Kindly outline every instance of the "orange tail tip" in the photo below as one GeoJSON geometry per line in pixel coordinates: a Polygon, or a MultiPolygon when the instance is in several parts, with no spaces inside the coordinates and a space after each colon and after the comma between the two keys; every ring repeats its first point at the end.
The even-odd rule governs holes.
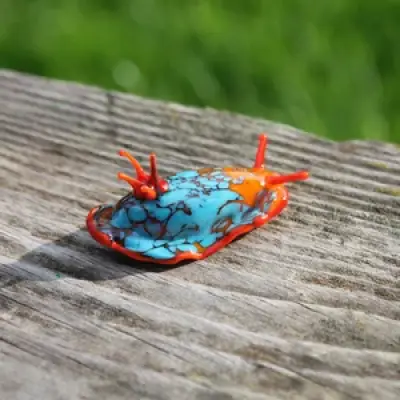
{"type": "Polygon", "coordinates": [[[309,178],[309,172],[307,171],[300,171],[290,174],[286,175],[270,176],[266,178],[266,183],[270,185],[275,185],[284,184],[289,182],[293,182],[303,180],[305,180],[309,178]]]}
{"type": "Polygon", "coordinates": [[[159,194],[165,193],[168,189],[168,183],[158,175],[157,168],[156,155],[153,153],[150,154],[150,174],[147,174],[136,159],[128,152],[124,150],[120,150],[117,154],[128,159],[135,170],[137,177],[131,177],[123,173],[118,173],[117,178],[123,180],[130,184],[133,190],[135,197],[139,199],[150,200],[156,199],[159,194]]]}

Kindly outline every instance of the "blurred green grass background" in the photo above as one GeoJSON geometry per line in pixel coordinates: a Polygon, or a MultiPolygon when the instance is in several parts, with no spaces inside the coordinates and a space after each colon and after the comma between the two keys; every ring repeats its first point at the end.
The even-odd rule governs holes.
{"type": "Polygon", "coordinates": [[[0,66],[44,76],[82,82],[150,97],[199,106],[208,106],[290,124],[299,128],[338,140],[360,138],[376,139],[400,143],[400,0],[394,0],[184,0],[1,0],[0,5],[0,66]]]}

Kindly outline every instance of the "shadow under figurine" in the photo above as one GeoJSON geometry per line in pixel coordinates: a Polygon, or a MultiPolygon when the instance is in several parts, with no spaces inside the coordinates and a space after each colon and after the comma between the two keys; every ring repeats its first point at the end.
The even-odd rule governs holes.
{"type": "Polygon", "coordinates": [[[308,171],[302,171],[287,175],[281,175],[264,169],[264,163],[267,139],[263,133],[259,138],[259,143],[253,168],[228,167],[220,168],[206,168],[181,172],[164,179],[158,175],[155,153],[150,154],[150,174],[146,173],[135,158],[122,149],[119,154],[130,161],[137,174],[136,179],[120,172],[117,177],[131,185],[132,191],[118,201],[115,205],[109,204],[93,208],[87,216],[87,227],[89,232],[96,241],[139,261],[164,264],[175,264],[184,260],[197,260],[205,258],[232,242],[235,238],[263,225],[282,212],[288,202],[288,192],[284,184],[288,182],[308,179],[308,171]]]}

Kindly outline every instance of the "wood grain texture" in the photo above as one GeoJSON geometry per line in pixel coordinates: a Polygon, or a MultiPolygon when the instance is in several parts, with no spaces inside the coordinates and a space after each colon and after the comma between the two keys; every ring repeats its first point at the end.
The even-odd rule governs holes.
{"type": "Polygon", "coordinates": [[[50,81],[3,70],[0,74],[0,398],[5,400],[110,399],[188,399],[192,400],[265,399],[400,399],[400,149],[394,145],[365,141],[333,142],[300,132],[294,128],[212,110],[200,110],[62,82],[50,81]],[[254,158],[258,133],[269,132],[268,167],[283,173],[309,167],[312,175],[310,181],[290,185],[291,204],[280,218],[239,240],[206,260],[168,269],[131,261],[97,245],[83,228],[87,211],[96,204],[118,199],[128,188],[115,178],[117,170],[129,170],[129,165],[117,156],[119,148],[128,148],[146,165],[148,152],[157,151],[160,173],[166,176],[186,168],[235,164],[250,165],[254,158]]]}

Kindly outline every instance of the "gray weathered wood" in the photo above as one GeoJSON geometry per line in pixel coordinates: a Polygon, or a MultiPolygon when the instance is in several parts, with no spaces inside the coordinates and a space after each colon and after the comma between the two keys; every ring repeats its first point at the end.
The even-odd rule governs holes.
{"type": "Polygon", "coordinates": [[[363,141],[337,143],[309,135],[286,126],[210,110],[200,110],[62,82],[51,81],[3,70],[0,76],[0,398],[5,400],[110,399],[400,399],[400,192],[400,149],[394,145],[363,141]],[[119,198],[128,188],[114,177],[117,171],[130,168],[115,152],[122,147],[132,150],[139,160],[146,163],[148,152],[157,151],[160,171],[164,176],[191,167],[234,164],[250,165],[254,157],[258,132],[269,132],[268,168],[286,172],[309,167],[313,176],[309,181],[290,185],[291,203],[283,215],[268,225],[248,235],[204,261],[165,270],[129,260],[97,245],[84,230],[85,215],[93,205],[119,198]]]}

